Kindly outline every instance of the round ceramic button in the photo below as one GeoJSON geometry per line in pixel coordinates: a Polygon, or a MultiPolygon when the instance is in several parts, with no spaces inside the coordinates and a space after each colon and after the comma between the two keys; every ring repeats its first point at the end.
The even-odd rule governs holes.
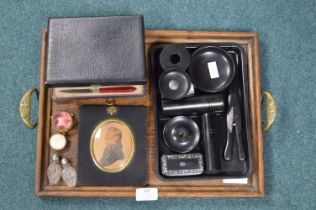
{"type": "Polygon", "coordinates": [[[54,128],[57,132],[64,133],[72,129],[73,125],[74,124],[72,115],[70,113],[63,111],[57,113],[52,116],[52,123],[54,128]]]}
{"type": "Polygon", "coordinates": [[[51,148],[57,151],[59,151],[65,148],[67,143],[66,137],[64,135],[60,134],[55,134],[51,136],[49,142],[51,148]]]}

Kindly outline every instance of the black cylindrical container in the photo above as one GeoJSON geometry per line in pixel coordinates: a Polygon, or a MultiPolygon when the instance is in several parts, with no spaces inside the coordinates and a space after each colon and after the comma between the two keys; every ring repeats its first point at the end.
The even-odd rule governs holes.
{"type": "Polygon", "coordinates": [[[196,122],[188,117],[182,116],[178,116],[169,120],[165,125],[163,131],[163,135],[165,142],[169,147],[173,151],[181,153],[185,153],[190,151],[194,149],[199,142],[200,138],[200,131],[198,126],[196,122]]]}
{"type": "Polygon", "coordinates": [[[209,174],[214,174],[218,172],[219,166],[219,158],[215,142],[215,130],[214,125],[211,119],[211,114],[209,113],[205,113],[201,115],[202,123],[202,133],[203,145],[204,155],[205,169],[204,173],[209,174]]]}
{"type": "Polygon", "coordinates": [[[172,115],[180,114],[184,114],[205,113],[219,113],[224,111],[225,105],[224,100],[222,95],[208,95],[204,96],[199,96],[191,97],[175,101],[164,100],[162,103],[162,109],[164,114],[174,114],[172,115]]]}
{"type": "Polygon", "coordinates": [[[221,48],[213,46],[206,46],[198,49],[192,54],[192,56],[189,70],[188,71],[192,82],[199,90],[210,93],[216,93],[225,89],[230,85],[233,80],[235,76],[235,63],[230,54],[221,48]]]}
{"type": "Polygon", "coordinates": [[[177,100],[183,98],[187,95],[190,90],[191,86],[191,82],[186,72],[175,69],[174,69],[163,72],[163,73],[160,77],[159,82],[159,86],[161,94],[166,98],[173,100],[177,100]]]}
{"type": "Polygon", "coordinates": [[[180,45],[167,45],[167,46],[163,48],[160,54],[159,59],[161,66],[165,72],[166,71],[169,70],[173,68],[177,68],[177,69],[185,71],[189,66],[190,64],[190,54],[186,48],[184,46],[180,45]]]}

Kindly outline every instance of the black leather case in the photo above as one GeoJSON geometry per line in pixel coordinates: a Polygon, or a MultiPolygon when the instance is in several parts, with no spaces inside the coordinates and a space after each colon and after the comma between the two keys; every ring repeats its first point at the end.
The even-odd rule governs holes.
{"type": "Polygon", "coordinates": [[[107,106],[91,106],[87,105],[80,107],[79,120],[79,131],[78,154],[78,186],[146,186],[146,169],[147,163],[146,159],[147,131],[147,112],[145,107],[129,106],[119,106],[117,113],[111,116],[107,111],[107,106]],[[91,137],[95,128],[102,122],[109,119],[120,120],[127,124],[134,136],[135,149],[133,157],[125,169],[116,173],[111,173],[105,172],[98,168],[93,161],[90,150],[90,145],[91,137]]]}
{"type": "Polygon", "coordinates": [[[146,80],[145,71],[144,44],[144,29],[142,16],[111,16],[107,17],[94,17],[72,18],[50,18],[49,21],[47,43],[48,43],[47,52],[46,77],[45,84],[55,86],[75,86],[98,85],[135,84],[144,84],[146,80]]]}

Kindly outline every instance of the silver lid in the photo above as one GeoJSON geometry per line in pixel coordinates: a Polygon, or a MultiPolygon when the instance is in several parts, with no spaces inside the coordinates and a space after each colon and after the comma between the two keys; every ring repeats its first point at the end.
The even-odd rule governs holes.
{"type": "Polygon", "coordinates": [[[66,158],[62,158],[61,160],[61,164],[64,165],[68,165],[69,163],[69,162],[66,158]]]}
{"type": "Polygon", "coordinates": [[[54,161],[59,161],[59,156],[57,154],[53,154],[52,159],[54,161]]]}

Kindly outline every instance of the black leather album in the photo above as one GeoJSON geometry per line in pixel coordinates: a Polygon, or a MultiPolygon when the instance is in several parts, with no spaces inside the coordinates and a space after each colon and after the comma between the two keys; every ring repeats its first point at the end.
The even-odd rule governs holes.
{"type": "Polygon", "coordinates": [[[100,106],[86,105],[80,107],[79,120],[78,165],[78,186],[146,186],[146,167],[147,163],[146,159],[147,131],[147,112],[145,107],[137,106],[100,106]]]}
{"type": "Polygon", "coordinates": [[[145,71],[144,40],[144,25],[142,16],[109,16],[107,17],[91,17],[69,18],[50,18],[48,26],[47,47],[46,77],[45,84],[52,86],[76,86],[99,85],[115,85],[138,84],[144,84],[146,80],[145,71]]]}

